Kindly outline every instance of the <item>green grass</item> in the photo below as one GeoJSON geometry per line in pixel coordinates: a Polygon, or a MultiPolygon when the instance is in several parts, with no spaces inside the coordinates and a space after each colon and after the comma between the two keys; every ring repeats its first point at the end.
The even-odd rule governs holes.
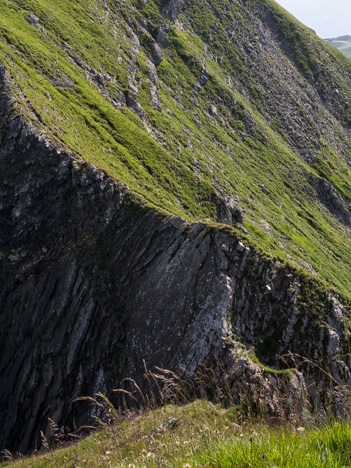
{"type": "Polygon", "coordinates": [[[104,468],[112,467],[214,467],[289,467],[293,468],[322,467],[345,467],[351,465],[351,427],[348,421],[343,422],[331,421],[320,426],[297,425],[297,424],[271,425],[260,422],[238,425],[234,408],[221,409],[206,401],[197,401],[183,407],[169,406],[135,417],[104,429],[72,446],[33,457],[1,464],[1,468],[79,467],[104,468]],[[157,429],[170,417],[176,418],[180,424],[176,427],[162,432],[157,429]]]}
{"type": "MultiPolygon", "coordinates": [[[[290,260],[312,271],[347,295],[351,289],[351,247],[345,226],[323,207],[310,183],[311,177],[326,177],[348,204],[351,200],[349,162],[332,148],[323,136],[316,164],[310,166],[286,144],[286,129],[280,119],[267,108],[261,86],[248,73],[244,54],[235,41],[228,42],[227,31],[233,20],[239,25],[238,40],[243,36],[251,37],[254,33],[248,11],[235,2],[193,2],[181,19],[187,27],[182,30],[170,24],[170,45],[163,53],[163,61],[157,68],[160,86],[159,93],[162,112],[152,109],[147,62],[152,40],[156,36],[160,15],[157,2],[148,1],[145,10],[138,9],[140,1],[108,2],[109,15],[100,1],[4,0],[0,17],[0,61],[8,70],[16,99],[14,114],[22,114],[50,138],[77,157],[92,163],[127,185],[139,202],[191,221],[201,219],[217,220],[216,186],[234,195],[245,211],[245,224],[250,241],[271,256],[290,260]],[[144,122],[124,106],[116,108],[112,104],[128,94],[129,69],[134,59],[137,67],[135,79],[139,87],[139,99],[146,116],[144,122]],[[105,77],[105,88],[101,88],[76,62],[81,63],[105,77]],[[197,94],[193,88],[203,66],[209,71],[210,79],[197,94]],[[136,58],[131,54],[133,31],[137,31],[141,46],[136,58]],[[25,18],[33,11],[39,18],[42,29],[29,24],[25,18]],[[209,41],[208,47],[218,61],[205,54],[205,41],[209,41]],[[211,116],[209,110],[213,102],[217,106],[217,116],[211,116]],[[220,23],[216,20],[223,10],[227,13],[220,23]],[[142,31],[139,26],[144,19],[149,23],[142,31]],[[236,86],[227,85],[230,75],[236,86]]],[[[278,34],[290,42],[292,58],[286,61],[286,67],[296,66],[308,80],[317,64],[328,63],[316,84],[322,97],[322,80],[331,89],[339,88],[341,97],[336,104],[342,126],[348,122],[350,85],[348,75],[351,67],[343,56],[317,38],[311,31],[296,22],[273,1],[264,0],[280,29],[278,34]]],[[[327,103],[321,118],[328,121],[345,153],[351,155],[351,146],[340,125],[331,120],[327,103]]],[[[257,2],[250,2],[255,9],[257,2]]]]}

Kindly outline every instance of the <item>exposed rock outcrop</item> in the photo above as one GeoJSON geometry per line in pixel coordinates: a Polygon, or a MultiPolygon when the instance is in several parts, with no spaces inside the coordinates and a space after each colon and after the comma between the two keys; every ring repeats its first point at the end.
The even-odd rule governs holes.
{"type": "Polygon", "coordinates": [[[317,188],[319,195],[320,199],[325,206],[334,214],[346,224],[350,225],[350,208],[346,204],[344,200],[338,195],[335,189],[331,183],[324,178],[318,179],[318,184],[317,188]]]}
{"type": "Polygon", "coordinates": [[[94,395],[98,390],[108,394],[126,376],[142,378],[144,359],[149,368],[156,365],[175,370],[185,368],[190,375],[203,363],[210,365],[215,358],[223,361],[231,380],[233,395],[238,396],[240,382],[269,407],[272,414],[278,410],[275,398],[284,387],[293,407],[302,397],[305,388],[302,374],[294,373],[279,386],[279,374],[266,373],[264,368],[250,359],[247,351],[252,347],[263,363],[277,365],[278,355],[291,351],[310,356],[310,343],[323,354],[325,360],[334,370],[334,377],[345,383],[351,377],[346,363],[341,371],[336,358],[345,344],[342,302],[321,292],[319,316],[305,312],[310,289],[301,287],[299,274],[280,263],[268,260],[229,231],[201,223],[189,224],[178,218],[165,216],[140,206],[131,199],[127,189],[98,169],[74,159],[21,119],[12,115],[8,86],[1,68],[0,142],[0,222],[2,227],[0,242],[0,318],[1,322],[0,391],[0,447],[23,452],[35,447],[41,429],[48,434],[48,417],[67,427],[88,422],[87,410],[72,404],[73,399],[82,395],[94,395]]]}
{"type": "Polygon", "coordinates": [[[185,3],[185,0],[170,0],[162,9],[162,13],[164,17],[171,20],[171,21],[175,21],[178,16],[181,12],[185,3]]]}
{"type": "Polygon", "coordinates": [[[39,23],[39,18],[35,15],[33,14],[35,13],[31,13],[27,18],[28,23],[31,25],[38,25],[39,23]]]}
{"type": "MultiPolygon", "coordinates": [[[[40,431],[49,436],[48,418],[67,428],[91,423],[91,408],[73,402],[78,396],[94,396],[99,390],[118,404],[118,396],[111,393],[128,376],[142,384],[145,367],[160,366],[195,380],[196,372],[204,366],[212,370],[216,384],[229,386],[232,401],[242,405],[245,398],[268,417],[302,411],[309,391],[315,406],[323,412],[327,388],[351,384],[349,345],[349,302],[325,284],[281,260],[264,255],[263,250],[292,259],[347,292],[351,252],[347,245],[350,228],[349,184],[351,67],[324,47],[316,37],[286,16],[274,2],[259,0],[228,1],[142,0],[135,2],[81,2],[73,8],[62,0],[53,16],[33,4],[33,14],[18,2],[9,2],[15,25],[24,23],[28,31],[28,47],[24,47],[20,31],[1,32],[1,61],[6,62],[18,102],[14,103],[4,67],[0,67],[0,449],[25,452],[40,444],[40,431]],[[78,33],[67,38],[58,17],[66,18],[69,10],[78,33]],[[130,188],[81,158],[105,167],[116,178],[129,182],[130,188]],[[314,372],[313,362],[322,363],[324,373],[314,372]],[[192,223],[168,213],[183,213],[192,223]],[[339,245],[345,248],[341,259],[339,245]],[[304,356],[311,360],[306,368],[304,356]]],[[[340,399],[335,410],[341,414],[345,406],[340,399]]]]}
{"type": "Polygon", "coordinates": [[[218,217],[219,221],[225,224],[231,225],[236,224],[243,224],[244,218],[244,213],[243,209],[239,206],[238,201],[232,196],[228,196],[224,195],[223,197],[221,196],[218,197],[219,210],[218,217]]]}
{"type": "Polygon", "coordinates": [[[150,57],[155,66],[158,66],[162,61],[162,51],[160,47],[157,43],[155,43],[153,49],[152,49],[150,57]]]}

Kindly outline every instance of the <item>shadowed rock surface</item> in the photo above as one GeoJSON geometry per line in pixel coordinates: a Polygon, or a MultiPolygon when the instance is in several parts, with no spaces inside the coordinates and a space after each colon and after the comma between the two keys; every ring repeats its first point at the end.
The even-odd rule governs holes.
{"type": "MultiPolygon", "coordinates": [[[[1,105],[1,178],[0,301],[2,353],[0,359],[0,412],[2,416],[0,431],[1,447],[23,452],[33,448],[42,429],[48,433],[48,417],[66,427],[89,422],[89,415],[71,402],[80,395],[93,395],[98,391],[108,394],[126,376],[141,378],[143,358],[149,367],[157,365],[176,370],[183,367],[191,374],[203,363],[210,363],[214,357],[223,359],[233,380],[233,395],[238,391],[238,372],[243,383],[260,390],[262,398],[276,411],[272,397],[278,376],[268,375],[248,358],[239,344],[254,348],[262,361],[274,365],[278,355],[290,351],[309,354],[309,342],[322,349],[329,364],[344,342],[343,306],[335,298],[324,296],[322,315],[325,319],[324,326],[312,316],[303,314],[300,306],[306,299],[300,289],[299,277],[278,262],[263,260],[262,255],[223,230],[200,223],[188,224],[179,218],[166,218],[131,201],[127,189],[97,169],[74,159],[46,140],[20,118],[11,118],[11,109],[4,93],[1,105]]],[[[300,399],[305,385],[298,374],[289,382],[292,402],[300,399]]],[[[350,377],[346,365],[344,375],[334,374],[341,382],[350,377]]]]}
{"type": "Polygon", "coordinates": [[[315,389],[315,400],[321,408],[323,380],[301,369],[279,374],[279,356],[292,352],[311,358],[331,371],[334,382],[350,385],[348,300],[328,285],[257,247],[252,239],[261,240],[268,252],[292,253],[291,258],[311,271],[321,265],[338,282],[348,273],[350,211],[348,185],[350,159],[349,110],[350,73],[334,56],[324,65],[329,49],[316,61],[310,49],[309,37],[292,22],[284,23],[272,2],[240,1],[221,8],[217,2],[172,0],[157,6],[154,2],[138,2],[138,12],[105,3],[88,24],[110,26],[116,43],[120,27],[124,28],[118,56],[109,62],[123,64],[117,73],[95,68],[81,51],[56,38],[45,15],[25,14],[25,25],[58,44],[65,59],[65,73],[57,67],[53,77],[34,60],[33,70],[49,87],[30,100],[20,85],[30,93],[33,82],[26,89],[10,66],[32,56],[10,37],[7,66],[0,68],[0,339],[0,449],[25,452],[40,444],[40,430],[49,435],[48,417],[67,429],[91,422],[91,410],[72,402],[77,397],[101,392],[112,398],[112,392],[126,376],[143,381],[143,359],[148,367],[159,366],[191,376],[203,364],[216,369],[218,380],[228,378],[235,402],[243,392],[266,407],[265,414],[274,416],[280,412],[280,395],[285,394],[288,413],[302,407],[306,387],[315,389]],[[92,153],[87,157],[80,145],[91,135],[92,153]],[[84,120],[76,140],[69,131],[84,120]],[[94,147],[103,170],[84,160],[95,161],[94,147]],[[333,261],[327,269],[328,248],[332,249],[333,261]],[[197,36],[190,54],[186,41],[197,36]],[[186,214],[192,222],[170,213],[186,214]],[[83,109],[81,117],[74,104],[83,109]]]}

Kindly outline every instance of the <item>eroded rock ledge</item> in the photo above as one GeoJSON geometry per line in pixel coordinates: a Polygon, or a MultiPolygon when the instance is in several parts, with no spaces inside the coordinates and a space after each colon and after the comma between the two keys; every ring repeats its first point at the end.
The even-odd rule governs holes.
{"type": "MultiPolygon", "coordinates": [[[[178,218],[167,218],[132,201],[127,188],[97,169],[77,160],[63,152],[20,118],[12,116],[3,69],[1,75],[0,130],[0,321],[0,342],[2,346],[0,358],[0,448],[23,452],[32,449],[38,440],[40,430],[48,431],[48,416],[60,425],[88,423],[88,414],[72,404],[74,398],[100,391],[107,394],[126,376],[138,378],[142,375],[144,358],[149,368],[155,365],[176,370],[181,366],[191,372],[218,357],[225,363],[232,385],[233,394],[237,393],[239,380],[245,383],[247,391],[255,391],[274,411],[279,377],[251,360],[245,350],[252,347],[263,363],[275,366],[279,355],[290,351],[313,357],[314,350],[319,350],[326,364],[333,369],[334,378],[343,383],[350,379],[349,367],[340,359],[345,343],[344,307],[337,297],[319,291],[319,310],[309,312],[305,304],[313,306],[309,288],[302,288],[299,274],[278,262],[267,259],[225,230],[199,223],[190,225],[178,218]]],[[[306,386],[301,374],[297,371],[285,385],[292,407],[302,398],[306,386]]]]}

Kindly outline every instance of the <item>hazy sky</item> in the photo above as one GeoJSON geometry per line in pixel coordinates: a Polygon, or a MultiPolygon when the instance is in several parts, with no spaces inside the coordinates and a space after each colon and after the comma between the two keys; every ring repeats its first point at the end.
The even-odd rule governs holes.
{"type": "Polygon", "coordinates": [[[314,29],[319,36],[323,38],[327,38],[341,36],[347,34],[351,35],[351,0],[275,0],[308,27],[314,29]]]}

